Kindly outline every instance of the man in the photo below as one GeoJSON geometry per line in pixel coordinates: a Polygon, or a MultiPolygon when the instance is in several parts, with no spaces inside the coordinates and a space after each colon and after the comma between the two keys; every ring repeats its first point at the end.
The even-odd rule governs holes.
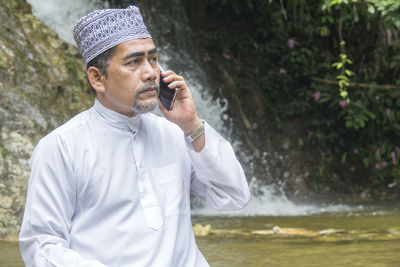
{"type": "Polygon", "coordinates": [[[165,119],[148,113],[158,105],[158,89],[160,70],[157,63],[157,51],[137,7],[131,6],[126,9],[108,9],[95,11],[80,19],[74,29],[74,37],[86,63],[88,80],[96,95],[94,107],[79,114],[49,134],[40,141],[34,151],[30,162],[31,172],[26,205],[20,236],[20,246],[23,259],[27,266],[113,266],[117,267],[134,266],[171,266],[176,267],[209,266],[196,246],[190,216],[190,191],[202,196],[213,207],[220,210],[236,210],[245,206],[250,198],[248,186],[242,169],[229,143],[207,124],[198,118],[192,96],[183,78],[170,71],[162,72],[163,80],[179,90],[172,110],[168,111],[160,104],[165,119]]]}

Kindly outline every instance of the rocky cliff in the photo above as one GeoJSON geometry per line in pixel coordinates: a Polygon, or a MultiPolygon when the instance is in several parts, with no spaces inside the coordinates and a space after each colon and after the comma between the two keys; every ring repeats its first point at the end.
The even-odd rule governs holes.
{"type": "Polygon", "coordinates": [[[29,176],[29,158],[37,142],[40,138],[75,114],[91,105],[93,98],[89,89],[86,84],[83,63],[76,48],[64,42],[48,27],[32,15],[30,5],[24,0],[0,0],[0,238],[15,238],[18,233],[24,207],[29,176]]]}

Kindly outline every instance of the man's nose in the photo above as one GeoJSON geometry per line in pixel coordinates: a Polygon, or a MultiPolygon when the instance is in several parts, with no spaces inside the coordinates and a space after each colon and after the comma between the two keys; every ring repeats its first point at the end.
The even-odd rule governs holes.
{"type": "Polygon", "coordinates": [[[152,65],[149,61],[146,60],[143,67],[142,79],[145,81],[151,80],[155,80],[157,77],[157,72],[158,68],[157,67],[152,65]]]}

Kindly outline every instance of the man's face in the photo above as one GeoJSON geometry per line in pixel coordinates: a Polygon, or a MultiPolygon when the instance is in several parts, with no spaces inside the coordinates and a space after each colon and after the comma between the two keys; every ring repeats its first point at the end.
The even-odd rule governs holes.
{"type": "Polygon", "coordinates": [[[125,42],[118,45],[114,55],[110,59],[107,73],[107,77],[103,76],[105,91],[99,97],[105,106],[125,115],[130,116],[151,111],[158,105],[158,87],[160,71],[157,62],[157,50],[151,38],[138,39],[125,42]]]}

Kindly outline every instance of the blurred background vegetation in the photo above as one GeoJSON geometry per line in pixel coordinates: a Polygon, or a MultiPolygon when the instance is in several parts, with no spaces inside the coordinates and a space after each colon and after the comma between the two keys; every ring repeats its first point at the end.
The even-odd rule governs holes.
{"type": "Polygon", "coordinates": [[[238,90],[244,92],[256,87],[261,90],[267,102],[262,115],[277,128],[282,127],[281,121],[291,119],[302,118],[307,144],[317,150],[322,156],[313,177],[315,183],[329,183],[326,172],[343,174],[341,179],[352,179],[351,183],[369,183],[392,187],[400,182],[400,75],[400,0],[328,0],[316,1],[294,0],[194,0],[182,1],[188,12],[197,48],[203,51],[201,58],[210,65],[222,60],[231,72],[238,90]]]}

